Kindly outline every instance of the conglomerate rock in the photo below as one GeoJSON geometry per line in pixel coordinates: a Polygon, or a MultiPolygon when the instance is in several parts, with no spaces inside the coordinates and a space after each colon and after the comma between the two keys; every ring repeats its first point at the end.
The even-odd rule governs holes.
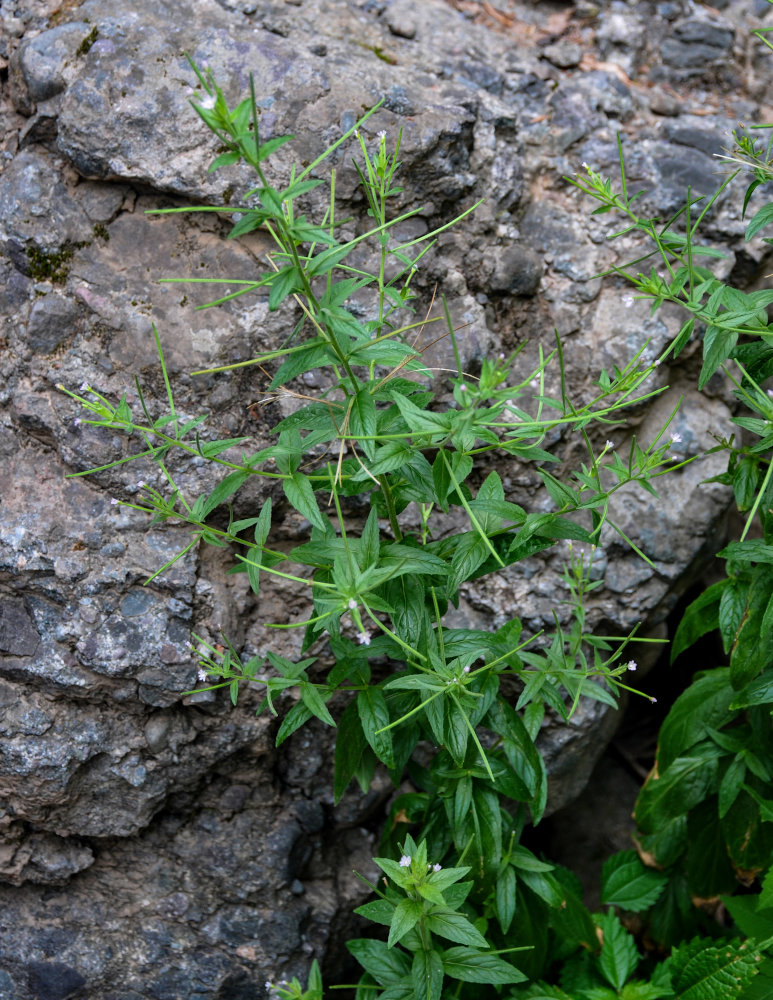
{"type": "MultiPolygon", "coordinates": [[[[597,274],[638,255],[633,237],[607,242],[606,216],[597,219],[563,177],[589,166],[615,176],[620,134],[626,147],[629,188],[644,188],[647,211],[670,214],[686,194],[709,194],[720,180],[715,157],[738,117],[753,121],[771,73],[748,39],[764,10],[734,1],[719,11],[688,2],[503,3],[500,9],[466,0],[291,0],[280,4],[253,0],[1,1],[0,65],[8,81],[0,106],[0,499],[0,1000],[192,1000],[251,1000],[265,995],[264,980],[303,972],[314,954],[337,976],[352,907],[361,890],[350,869],[371,874],[378,817],[390,792],[385,780],[332,806],[332,734],[315,723],[275,750],[271,717],[254,717],[255,692],[234,710],[220,695],[185,695],[197,683],[192,644],[226,635],[241,651],[256,652],[269,642],[262,623],[302,621],[303,597],[286,584],[267,585],[257,604],[222,550],[201,548],[172,561],[189,540],[179,526],[152,527],[131,506],[141,481],[163,488],[157,468],[141,461],[66,478],[129,456],[125,440],[89,426],[57,386],[86,387],[137,407],[136,373],[151,414],[161,413],[165,398],[150,323],[159,330],[181,417],[208,411],[212,436],[248,436],[261,446],[281,411],[249,410],[264,385],[253,369],[191,378],[193,370],[244,361],[283,342],[294,320],[288,312],[269,313],[265,296],[244,297],[204,312],[211,285],[158,284],[157,278],[250,278],[267,246],[260,235],[226,243],[225,224],[215,214],[148,215],[153,209],[200,204],[234,207],[252,180],[239,169],[207,174],[216,146],[188,105],[194,77],[185,55],[209,64],[231,100],[244,95],[254,73],[263,136],[296,135],[273,159],[285,179],[294,157],[308,163],[380,99],[384,104],[362,130],[368,142],[380,128],[402,137],[400,210],[424,206],[397,234],[408,240],[443,225],[482,197],[486,201],[427,253],[414,283],[426,303],[437,282],[457,323],[464,363],[524,344],[521,373],[562,335],[571,392],[583,399],[602,368],[623,367],[639,349],[655,358],[682,322],[674,311],[655,314],[597,274]]],[[[645,564],[610,529],[592,557],[605,586],[594,593],[588,615],[605,632],[627,633],[637,621],[654,636],[685,586],[720,543],[726,491],[700,483],[722,469],[712,456],[662,481],[662,504],[628,489],[614,498],[613,517],[653,562],[645,564]]],[[[566,616],[559,548],[466,587],[456,621],[494,628],[516,613],[532,633],[566,616]]],[[[728,429],[730,397],[718,378],[702,396],[693,391],[697,342],[651,384],[671,388],[612,433],[617,448],[655,435],[678,401],[679,458],[700,454],[728,429]]],[[[541,741],[551,777],[551,809],[576,798],[617,723],[605,706],[584,703],[570,725],[547,724],[541,741]]],[[[749,283],[765,272],[765,245],[739,248],[744,226],[736,197],[725,196],[707,216],[704,239],[729,249],[721,270],[749,283]]],[[[533,468],[499,464],[508,497],[532,510],[548,503],[533,468]]],[[[341,211],[361,220],[364,210],[348,145],[334,154],[341,211]]],[[[169,462],[179,488],[192,495],[212,488],[214,473],[197,457],[175,456],[169,462]]],[[[236,499],[236,516],[252,516],[268,494],[252,486],[236,499]]],[[[426,352],[433,367],[454,367],[453,351],[441,341],[426,352]]],[[[292,631],[271,642],[292,657],[300,638],[292,631]]],[[[305,529],[289,516],[279,527],[287,542],[305,529]]],[[[553,441],[565,462],[578,458],[570,439],[553,441]]]]}

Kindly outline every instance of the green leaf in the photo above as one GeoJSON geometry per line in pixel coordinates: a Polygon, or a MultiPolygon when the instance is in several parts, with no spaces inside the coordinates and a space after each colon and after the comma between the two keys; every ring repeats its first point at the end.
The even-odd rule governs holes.
{"type": "Polygon", "coordinates": [[[670,822],[686,813],[710,794],[716,780],[717,759],[723,752],[711,742],[704,742],[692,747],[689,753],[675,759],[665,771],[650,778],[643,788],[636,803],[635,816],[638,825],[644,833],[653,833],[670,822]]]}
{"type": "Polygon", "coordinates": [[[226,476],[215,488],[206,499],[200,497],[194,505],[192,512],[193,520],[204,521],[210,513],[237,491],[250,475],[249,470],[237,470],[226,476]]]}
{"type": "Polygon", "coordinates": [[[508,864],[496,880],[495,893],[495,913],[503,934],[507,934],[515,914],[517,893],[517,878],[514,869],[508,864]]]}
{"type": "Polygon", "coordinates": [[[434,435],[447,435],[450,427],[449,414],[437,414],[420,408],[405,396],[399,393],[393,393],[392,396],[408,426],[412,433],[417,434],[424,432],[434,435]]]}
{"type": "Polygon", "coordinates": [[[773,596],[773,566],[764,563],[757,566],[748,592],[746,607],[731,654],[730,665],[730,675],[732,686],[739,691],[757,677],[759,673],[773,661],[773,632],[762,633],[762,624],[769,604],[773,596]]]}
{"type": "Polygon", "coordinates": [[[311,718],[313,713],[309,709],[304,703],[298,701],[290,710],[285,717],[278,731],[276,738],[276,746],[278,747],[291,735],[311,718]]]}
{"type": "Polygon", "coordinates": [[[765,911],[759,907],[759,896],[738,896],[722,895],[722,900],[741,933],[747,937],[765,940],[773,935],[773,916],[769,910],[765,911]]]}
{"type": "Polygon", "coordinates": [[[773,703],[773,672],[766,672],[752,681],[739,691],[735,695],[729,706],[730,709],[744,709],[756,705],[773,703]]]}
{"type": "Polygon", "coordinates": [[[271,276],[269,298],[268,303],[270,311],[275,311],[287,296],[303,287],[301,274],[294,265],[287,265],[271,276]]]}
{"type": "Polygon", "coordinates": [[[396,943],[412,929],[423,915],[424,908],[421,902],[408,898],[403,898],[396,908],[392,920],[388,941],[390,947],[396,943]]]}
{"type": "MultiPolygon", "coordinates": [[[[290,354],[279,368],[271,382],[269,389],[273,390],[288,383],[298,376],[308,371],[323,367],[331,363],[335,357],[333,353],[322,338],[315,338],[306,342],[302,350],[297,350],[290,354]]],[[[325,407],[329,418],[329,409],[325,407]]]]}
{"type": "Polygon", "coordinates": [[[495,955],[465,947],[454,947],[446,950],[443,954],[443,967],[445,974],[459,981],[483,984],[502,985],[523,982],[528,978],[512,965],[495,955]]]}
{"type": "Polygon", "coordinates": [[[271,498],[267,498],[255,525],[254,540],[259,549],[250,551],[246,561],[247,572],[250,586],[254,594],[259,594],[260,574],[260,564],[262,556],[261,550],[265,543],[270,530],[272,507],[271,498]]]}
{"type": "Polygon", "coordinates": [[[748,242],[763,228],[773,220],[773,204],[766,204],[758,210],[752,218],[747,228],[744,239],[748,242]]]}
{"type": "Polygon", "coordinates": [[[634,850],[614,854],[603,864],[601,900],[604,905],[613,906],[632,912],[640,912],[652,906],[661,894],[669,878],[665,873],[645,867],[634,850]]]}
{"type": "Polygon", "coordinates": [[[335,747],[334,798],[337,804],[355,774],[367,742],[364,734],[356,701],[352,701],[345,709],[339,721],[335,747]]]}
{"type": "Polygon", "coordinates": [[[391,731],[380,731],[390,724],[389,712],[383,692],[376,686],[370,685],[364,689],[360,691],[357,698],[357,706],[364,735],[377,757],[389,768],[394,767],[394,758],[391,731]]]}
{"type": "Polygon", "coordinates": [[[688,816],[688,840],[687,873],[688,888],[693,896],[700,898],[711,898],[724,891],[730,891],[736,883],[735,874],[728,855],[728,850],[723,829],[718,821],[717,808],[717,799],[713,796],[695,807],[688,816]]]}
{"type": "Polygon", "coordinates": [[[759,954],[754,947],[738,942],[729,942],[716,947],[713,941],[696,940],[673,951],[670,963],[673,987],[679,1000],[714,1000],[737,995],[751,980],[756,973],[759,954]]]}
{"type": "Polygon", "coordinates": [[[722,363],[729,357],[738,340],[739,333],[712,325],[707,327],[703,344],[704,359],[702,368],[699,377],[698,388],[703,389],[722,363]]]}
{"type": "Polygon", "coordinates": [[[455,594],[461,584],[471,578],[475,572],[486,560],[490,554],[490,550],[486,540],[476,532],[466,532],[460,536],[451,561],[451,575],[448,582],[448,594],[455,594]]]}
{"type": "Polygon", "coordinates": [[[728,714],[730,704],[735,693],[730,685],[730,672],[728,668],[716,668],[694,683],[676,699],[661,729],[658,740],[658,768],[662,774],[678,756],[705,738],[709,728],[718,728],[733,719],[733,714],[728,714]]]}
{"type": "Polygon", "coordinates": [[[435,951],[420,950],[415,953],[411,970],[415,1000],[440,1000],[444,976],[443,964],[440,954],[435,951]]]}
{"type": "Polygon", "coordinates": [[[385,986],[398,983],[405,976],[410,973],[410,964],[409,959],[405,952],[396,948],[390,948],[385,942],[371,939],[354,939],[346,942],[346,946],[350,952],[360,964],[380,985],[385,986]]]}
{"type": "MultiPolygon", "coordinates": [[[[374,399],[367,385],[362,387],[352,399],[349,420],[349,433],[356,438],[376,435],[377,426],[376,409],[374,399]]],[[[375,456],[376,442],[372,440],[359,442],[367,457],[371,459],[375,456]]]]}
{"type": "Polygon", "coordinates": [[[617,917],[612,912],[600,917],[599,926],[603,935],[603,943],[598,961],[600,970],[604,977],[618,992],[638,965],[639,958],[633,937],[622,925],[617,917]]]}
{"type": "Polygon", "coordinates": [[[720,783],[718,798],[718,814],[721,820],[726,816],[736,799],[743,786],[746,774],[746,766],[742,758],[736,758],[729,765],[720,783]]]}
{"type": "Polygon", "coordinates": [[[719,607],[722,593],[729,583],[726,578],[711,586],[688,606],[680,622],[672,644],[671,653],[671,664],[686,649],[693,645],[701,636],[719,627],[719,607]]]}
{"type": "MultiPolygon", "coordinates": [[[[332,717],[318,688],[310,682],[302,679],[299,683],[301,696],[302,701],[313,715],[329,726],[335,727],[335,723],[332,717]]],[[[333,692],[327,691],[327,699],[331,696],[333,692]]]]}
{"type": "Polygon", "coordinates": [[[372,901],[356,908],[354,911],[357,915],[363,916],[372,921],[390,927],[396,904],[388,899],[381,898],[372,901]]]}
{"type": "Polygon", "coordinates": [[[718,553],[718,557],[742,563],[762,563],[773,564],[773,545],[768,545],[761,539],[746,539],[745,541],[733,541],[718,553]]]}
{"type": "Polygon", "coordinates": [[[749,584],[748,579],[730,579],[721,596],[719,611],[719,626],[725,654],[729,652],[734,642],[744,614],[749,584]]]}
{"type": "Polygon", "coordinates": [[[429,930],[442,937],[455,942],[481,948],[487,948],[486,940],[468,919],[460,913],[447,909],[433,907],[426,919],[426,924],[429,930]]]}
{"type": "Polygon", "coordinates": [[[296,510],[314,526],[324,531],[329,523],[319,510],[310,481],[304,474],[296,471],[281,481],[285,495],[292,506],[296,510]]]}

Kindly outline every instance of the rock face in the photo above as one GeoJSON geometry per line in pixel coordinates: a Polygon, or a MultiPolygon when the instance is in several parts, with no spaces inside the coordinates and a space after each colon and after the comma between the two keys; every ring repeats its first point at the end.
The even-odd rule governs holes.
{"type": "MultiPolygon", "coordinates": [[[[474,2],[165,0],[36,1],[1,5],[0,66],[9,81],[0,106],[0,499],[0,1000],[191,1000],[263,998],[265,980],[304,973],[311,956],[344,979],[340,944],[360,889],[350,869],[369,874],[377,829],[368,824],[389,793],[386,784],[332,806],[330,732],[311,727],[274,750],[274,721],[253,715],[252,694],[235,711],[220,695],[185,697],[197,680],[190,644],[226,635],[240,650],[257,651],[268,642],[261,621],[301,618],[301,597],[285,586],[267,587],[258,607],[220,550],[191,550],[175,561],[190,539],[177,527],[152,527],[130,506],[140,481],[163,487],[155,467],[131,462],[79,477],[128,455],[126,442],[88,425],[57,385],[85,387],[136,406],[135,373],[152,414],[165,405],[150,322],[158,326],[181,414],[209,412],[218,436],[248,435],[260,447],[274,418],[254,420],[246,408],[262,391],[253,370],[191,379],[191,370],[243,361],[285,340],[287,314],[269,314],[265,297],[238,298],[216,311],[196,311],[209,297],[205,285],[157,284],[159,277],[251,278],[264,245],[260,236],[232,243],[214,214],[151,216],[147,211],[174,205],[235,203],[252,181],[238,170],[206,174],[216,146],[188,105],[194,78],[184,54],[209,63],[231,99],[244,94],[254,74],[264,138],[294,132],[296,141],[276,154],[277,169],[286,176],[293,157],[309,162],[379,99],[384,105],[366,128],[402,134],[402,209],[423,206],[406,239],[442,225],[483,196],[486,202],[426,255],[416,285],[426,300],[438,282],[460,324],[465,365],[528,341],[523,365],[559,331],[564,340],[572,392],[582,395],[604,367],[622,366],[644,345],[652,359],[680,327],[677,314],[655,315],[595,275],[638,254],[631,238],[606,244],[603,228],[563,179],[584,162],[614,176],[619,132],[626,142],[629,184],[645,188],[648,211],[670,213],[692,184],[693,195],[711,193],[728,121],[751,117],[764,93],[771,64],[747,60],[749,5],[731,2],[721,14],[686,3],[599,3],[592,12],[514,2],[495,19],[474,2]]],[[[619,493],[613,517],[654,562],[646,566],[610,531],[593,557],[606,586],[595,594],[590,618],[606,631],[628,631],[638,620],[655,633],[698,563],[719,546],[726,492],[699,484],[722,468],[714,456],[663,482],[664,504],[619,493]]],[[[468,587],[459,615],[497,627],[515,612],[535,631],[550,623],[562,591],[558,550],[468,587]]],[[[723,385],[702,397],[691,391],[694,344],[677,367],[657,374],[668,392],[616,434],[615,446],[655,433],[680,395],[686,393],[676,424],[686,457],[702,453],[729,424],[723,385]]],[[[554,809],[577,795],[614,729],[616,717],[593,703],[567,727],[547,726],[543,738],[554,809]]],[[[708,219],[707,239],[737,247],[744,227],[734,201],[719,199],[708,219]]],[[[533,469],[499,468],[510,498],[532,509],[546,500],[533,469]]],[[[364,215],[349,148],[335,156],[341,204],[355,218],[364,215]]],[[[176,457],[170,461],[178,488],[197,496],[213,473],[197,458],[176,457]]],[[[265,498],[254,490],[238,500],[237,516],[250,517],[265,498]]],[[[762,251],[744,251],[744,274],[764,273],[762,251]]],[[[454,355],[439,343],[429,363],[448,368],[454,355]]],[[[290,633],[276,648],[293,656],[298,640],[290,633]]]]}

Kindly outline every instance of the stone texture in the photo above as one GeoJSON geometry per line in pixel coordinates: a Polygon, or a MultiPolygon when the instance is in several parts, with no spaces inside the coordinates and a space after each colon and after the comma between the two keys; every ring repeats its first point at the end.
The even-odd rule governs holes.
{"type": "MultiPolygon", "coordinates": [[[[524,378],[558,330],[564,340],[569,390],[581,399],[604,367],[623,366],[641,346],[654,358],[680,326],[677,314],[657,313],[596,276],[641,252],[633,235],[608,243],[608,216],[594,218],[562,178],[588,164],[614,178],[621,134],[631,183],[653,215],[674,210],[686,191],[708,195],[719,182],[715,158],[730,120],[750,118],[769,90],[770,64],[740,44],[762,13],[733,0],[718,15],[685,2],[579,5],[558,31],[539,5],[513,3],[514,27],[441,1],[256,3],[252,0],[31,1],[0,5],[0,68],[8,66],[9,88],[0,101],[0,581],[0,999],[251,1000],[265,996],[264,980],[303,973],[315,955],[333,979],[344,969],[341,947],[362,892],[350,868],[373,878],[374,828],[390,792],[383,774],[365,798],[353,790],[334,808],[331,787],[332,732],[315,723],[275,751],[273,719],[253,716],[259,692],[249,692],[235,711],[223,694],[185,695],[196,683],[194,635],[214,644],[223,634],[249,656],[267,646],[293,658],[301,641],[294,630],[269,639],[263,621],[302,621],[303,599],[288,582],[265,585],[256,603],[225,551],[201,548],[173,561],[190,539],[175,524],[149,528],[144,514],[110,500],[138,501],[141,481],[165,490],[157,469],[139,461],[78,475],[129,456],[126,441],[89,425],[57,386],[87,386],[138,411],[135,372],[152,415],[165,406],[151,323],[159,330],[181,415],[211,414],[202,438],[244,435],[257,450],[284,409],[248,410],[266,384],[254,368],[191,378],[189,371],[242,361],[285,341],[293,311],[269,313],[265,296],[238,298],[219,310],[196,310],[212,296],[207,285],[158,284],[158,277],[250,278],[269,244],[260,235],[226,243],[226,225],[212,214],[148,215],[160,208],[237,202],[252,180],[238,170],[206,174],[216,146],[188,105],[195,78],[182,53],[208,61],[231,98],[244,95],[254,73],[263,135],[297,135],[274,159],[281,181],[294,157],[308,163],[380,98],[385,104],[363,129],[366,141],[402,130],[400,210],[423,207],[394,237],[411,240],[485,198],[458,229],[443,232],[413,281],[423,309],[435,286],[448,297],[465,368],[491,353],[523,347],[518,363],[524,378]]],[[[625,490],[616,495],[611,516],[652,559],[654,570],[636,559],[611,529],[594,555],[594,571],[605,584],[590,603],[590,620],[607,634],[629,631],[639,620],[655,635],[699,563],[720,546],[726,492],[699,484],[722,466],[716,455],[663,480],[662,506],[625,490]]],[[[560,549],[466,587],[459,622],[496,627],[516,612],[533,633],[564,614],[560,549]]],[[[720,384],[710,398],[691,391],[696,342],[651,384],[671,389],[614,433],[616,448],[653,437],[684,394],[673,428],[682,435],[680,458],[696,455],[728,428],[730,398],[720,384]]],[[[576,797],[619,718],[597,703],[583,704],[568,727],[548,719],[540,738],[551,776],[551,810],[576,797]]],[[[736,202],[725,197],[711,211],[705,240],[730,247],[728,274],[745,227],[736,202]]],[[[186,496],[212,488],[217,477],[198,457],[170,456],[169,471],[186,496]]],[[[533,468],[500,467],[508,497],[534,510],[546,502],[533,468]]],[[[334,155],[341,214],[364,218],[351,161],[353,143],[334,155]]],[[[235,517],[252,517],[268,494],[252,482],[235,499],[235,517]]],[[[426,360],[441,372],[457,364],[447,338],[430,347],[426,360]]],[[[558,432],[551,441],[564,461],[577,458],[558,432]]],[[[279,526],[286,542],[304,530],[290,518],[279,526]]],[[[748,259],[765,274],[764,246],[748,259]]]]}

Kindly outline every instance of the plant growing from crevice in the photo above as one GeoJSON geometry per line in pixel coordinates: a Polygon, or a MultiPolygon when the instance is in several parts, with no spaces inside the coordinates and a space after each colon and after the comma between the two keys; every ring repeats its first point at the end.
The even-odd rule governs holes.
{"type": "MultiPolygon", "coordinates": [[[[626,413],[664,390],[647,388],[655,365],[643,362],[645,347],[621,370],[601,372],[591,399],[580,404],[569,391],[561,342],[523,379],[512,376],[514,356],[483,359],[479,377],[465,372],[448,306],[416,319],[415,271],[446,224],[415,240],[398,241],[394,226],[421,210],[413,208],[391,219],[401,137],[365,134],[374,108],[306,168],[293,167],[284,185],[271,180],[268,158],[291,137],[262,138],[254,94],[231,109],[210,72],[194,67],[200,87],[192,106],[221,143],[212,170],[247,164],[258,180],[241,205],[164,211],[214,211],[233,216],[232,239],[260,229],[272,240],[267,269],[253,280],[215,279],[234,288],[207,307],[257,292],[267,293],[270,311],[293,299],[302,315],[284,344],[245,363],[214,369],[222,372],[249,364],[274,367],[266,399],[284,396],[296,407],[274,427],[275,442],[254,452],[247,438],[214,439],[203,416],[184,418],[176,405],[159,335],[153,328],[167,397],[167,413],[153,419],[139,380],[135,407],[88,387],[68,393],[83,406],[83,421],[124,433],[140,444],[137,452],[100,470],[138,459],[155,462],[162,486],[145,486],[127,506],[191,527],[191,540],[176,559],[203,543],[229,549],[255,596],[266,574],[290,581],[309,596],[299,660],[267,648],[249,658],[228,642],[196,641],[205,690],[226,688],[235,704],[245,682],[264,691],[259,711],[277,715],[285,691],[298,698],[277,727],[278,746],[312,718],[336,729],[334,795],[339,800],[353,779],[366,791],[380,763],[398,785],[407,772],[414,789],[395,799],[377,862],[386,876],[360,914],[390,928],[388,940],[360,939],[349,946],[365,970],[357,998],[418,998],[512,996],[565,996],[564,984],[547,984],[557,962],[574,971],[574,995],[591,1000],[671,996],[667,970],[639,980],[637,946],[614,914],[589,914],[576,876],[529,851],[520,841],[526,822],[538,823],[545,809],[548,782],[536,740],[547,711],[567,720],[584,697],[615,706],[621,689],[629,691],[636,631],[624,637],[595,636],[587,625],[587,595],[600,584],[591,577],[592,550],[606,527],[634,546],[608,512],[611,496],[632,484],[654,493],[657,480],[681,464],[671,458],[670,418],[650,442],[633,439],[622,453],[605,437],[625,421],[626,413]],[[450,617],[464,584],[560,544],[564,545],[566,610],[538,635],[525,634],[517,617],[495,631],[455,627],[450,617]],[[320,219],[310,220],[312,191],[319,200],[320,168],[345,142],[354,145],[356,172],[368,206],[368,229],[352,238],[338,214],[333,170],[320,219]],[[270,499],[254,517],[219,516],[240,488],[255,475],[281,489],[284,503],[308,522],[307,537],[286,552],[271,544],[275,515],[270,499]],[[508,498],[499,473],[479,471],[492,458],[535,465],[550,502],[530,512],[508,498]],[[174,472],[179,454],[204,458],[225,474],[213,490],[199,497],[186,494],[174,472]],[[451,339],[458,363],[446,398],[423,357],[427,328],[451,339]],[[580,468],[548,471],[557,458],[545,446],[554,432],[578,437],[587,454],[580,468]],[[375,248],[378,263],[371,274],[354,265],[354,252],[365,242],[375,248]],[[326,376],[315,399],[295,380],[314,371],[326,376]],[[558,389],[553,396],[547,389],[554,370],[558,389]]],[[[307,996],[322,992],[316,971],[307,996]]],[[[305,995],[298,983],[278,995],[305,995]]],[[[668,253],[683,248],[669,236],[668,253]]]]}

